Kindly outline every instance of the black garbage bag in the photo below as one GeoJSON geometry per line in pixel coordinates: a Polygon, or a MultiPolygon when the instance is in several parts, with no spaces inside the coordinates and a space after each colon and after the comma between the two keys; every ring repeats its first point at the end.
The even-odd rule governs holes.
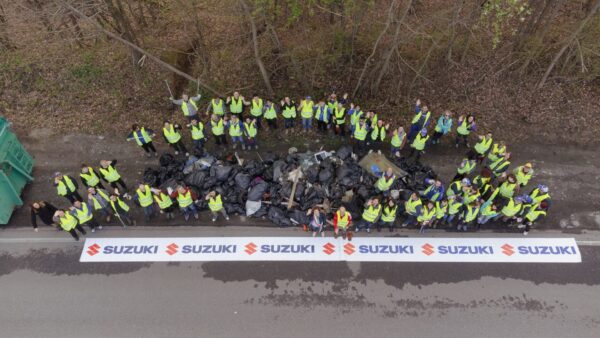
{"type": "Polygon", "coordinates": [[[290,210],[287,215],[288,217],[292,222],[292,224],[299,225],[306,225],[310,222],[309,216],[306,215],[306,212],[299,210],[290,210]]]}
{"type": "Polygon", "coordinates": [[[151,168],[146,168],[143,175],[143,182],[151,186],[157,186],[158,182],[158,176],[159,172],[151,168]]]}
{"type": "Polygon", "coordinates": [[[342,160],[345,160],[352,156],[352,147],[348,145],[346,145],[341,147],[336,151],[335,155],[342,160]]]}
{"type": "Polygon", "coordinates": [[[356,193],[357,193],[358,197],[359,195],[362,199],[366,200],[371,197],[371,195],[370,191],[367,187],[363,185],[358,188],[356,193]]]}
{"type": "Polygon", "coordinates": [[[264,164],[269,166],[274,165],[272,164],[280,158],[275,154],[271,152],[268,152],[262,156],[262,159],[264,164]]]}
{"type": "Polygon", "coordinates": [[[207,190],[212,188],[218,184],[216,177],[209,176],[205,178],[202,188],[207,190]]]}
{"type": "Polygon", "coordinates": [[[224,207],[226,211],[229,215],[234,214],[238,214],[240,215],[245,214],[245,209],[243,208],[238,204],[229,204],[225,203],[224,206],[224,207]]]}
{"type": "MultiPolygon", "coordinates": [[[[305,192],[305,185],[303,182],[299,182],[297,185],[295,195],[294,193],[294,198],[297,202],[298,201],[301,199],[305,192]]],[[[289,197],[289,194],[291,194],[291,187],[290,189],[290,193],[285,197],[289,197]]]]}
{"type": "Polygon", "coordinates": [[[170,153],[166,153],[162,155],[161,155],[159,159],[159,162],[161,166],[168,166],[174,159],[173,155],[169,154],[170,153]]]}
{"type": "Polygon", "coordinates": [[[252,178],[250,175],[240,172],[235,177],[235,182],[236,186],[243,190],[247,190],[250,185],[252,178]]]}
{"type": "Polygon", "coordinates": [[[269,188],[269,184],[266,182],[262,181],[257,184],[250,189],[252,190],[249,191],[247,199],[251,201],[261,201],[264,194],[269,188]]]}
{"type": "Polygon", "coordinates": [[[343,164],[336,169],[336,179],[339,180],[343,179],[343,178],[352,176],[353,175],[353,171],[351,167],[349,165],[343,164]]]}
{"type": "Polygon", "coordinates": [[[346,187],[351,188],[355,187],[359,182],[355,178],[349,177],[345,177],[340,180],[337,181],[338,184],[346,187]]]}
{"type": "Polygon", "coordinates": [[[272,182],[273,180],[274,171],[272,166],[267,166],[269,167],[266,167],[262,174],[262,178],[266,181],[272,182]]]}
{"type": "Polygon", "coordinates": [[[319,177],[320,168],[318,164],[314,164],[307,169],[305,173],[307,178],[308,182],[312,183],[316,183],[318,181],[319,177]]]}
{"type": "Polygon", "coordinates": [[[210,171],[210,175],[215,177],[219,182],[223,182],[227,180],[232,169],[232,166],[227,166],[219,165],[217,166],[213,166],[210,171]]]}
{"type": "Polygon", "coordinates": [[[161,189],[168,190],[166,189],[170,188],[173,190],[175,190],[179,184],[178,183],[176,179],[171,178],[163,182],[162,183],[159,187],[161,189]]]}
{"type": "Polygon", "coordinates": [[[326,183],[330,182],[333,178],[333,168],[330,166],[323,168],[319,171],[318,181],[322,183],[326,183]]]}
{"type": "Polygon", "coordinates": [[[287,218],[284,210],[278,207],[272,206],[269,208],[268,215],[268,219],[275,224],[281,227],[288,227],[293,225],[291,221],[287,218]]]}
{"type": "Polygon", "coordinates": [[[278,160],[273,165],[273,182],[277,182],[285,175],[283,174],[288,172],[284,172],[283,169],[287,167],[287,165],[284,161],[278,160]]]}
{"type": "Polygon", "coordinates": [[[263,165],[259,162],[255,160],[249,160],[244,166],[242,169],[243,171],[253,177],[258,176],[259,176],[263,173],[264,169],[264,165],[263,165]]]}
{"type": "Polygon", "coordinates": [[[268,214],[269,206],[263,203],[258,211],[255,212],[251,217],[261,218],[262,217],[266,217],[268,214]]]}

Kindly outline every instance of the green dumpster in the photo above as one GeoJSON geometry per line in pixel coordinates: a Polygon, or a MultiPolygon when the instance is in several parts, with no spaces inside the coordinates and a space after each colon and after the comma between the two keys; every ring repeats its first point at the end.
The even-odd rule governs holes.
{"type": "Polygon", "coordinates": [[[32,157],[27,152],[10,127],[10,123],[4,118],[0,116],[0,224],[7,224],[15,207],[23,205],[23,202],[20,196],[25,185],[34,179],[31,175],[34,162],[32,157]]]}

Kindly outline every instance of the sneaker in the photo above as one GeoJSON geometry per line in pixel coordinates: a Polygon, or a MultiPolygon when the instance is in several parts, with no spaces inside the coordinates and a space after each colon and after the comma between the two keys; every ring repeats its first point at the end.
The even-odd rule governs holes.
{"type": "Polygon", "coordinates": [[[403,222],[401,226],[403,227],[407,227],[408,224],[404,223],[403,222]]]}
{"type": "Polygon", "coordinates": [[[98,225],[98,229],[101,230],[104,228],[100,225],[99,227],[98,225]]]}
{"type": "Polygon", "coordinates": [[[369,229],[368,227],[366,230],[367,233],[370,233],[371,231],[370,227],[369,229]]]}
{"type": "Polygon", "coordinates": [[[459,146],[459,144],[455,144],[455,147],[458,148],[459,146]]]}
{"type": "Polygon", "coordinates": [[[175,151],[175,155],[179,155],[179,152],[177,151],[175,151]]]}
{"type": "Polygon", "coordinates": [[[237,144],[234,143],[232,148],[235,149],[237,148],[237,144]]]}
{"type": "Polygon", "coordinates": [[[230,219],[228,216],[224,218],[227,220],[228,222],[230,219]]]}
{"type": "Polygon", "coordinates": [[[528,231],[524,231],[523,234],[525,236],[529,235],[528,234],[528,231]]]}
{"type": "Polygon", "coordinates": [[[526,227],[524,224],[520,224],[516,227],[519,229],[522,229],[526,227]]]}
{"type": "Polygon", "coordinates": [[[158,157],[158,153],[156,152],[154,152],[154,157],[158,157]]]}
{"type": "Polygon", "coordinates": [[[216,218],[212,218],[212,222],[215,222],[216,220],[216,218]]]}
{"type": "Polygon", "coordinates": [[[379,150],[377,151],[380,156],[381,154],[381,150],[379,150]]]}
{"type": "Polygon", "coordinates": [[[187,152],[185,154],[186,157],[189,157],[190,154],[187,152]]]}
{"type": "Polygon", "coordinates": [[[368,153],[369,154],[371,154],[373,151],[371,148],[368,153]]]}
{"type": "Polygon", "coordinates": [[[95,233],[95,229],[91,229],[91,232],[94,233],[95,233]]]}
{"type": "Polygon", "coordinates": [[[198,213],[194,214],[194,217],[196,220],[199,219],[199,215],[197,214],[198,213]]]}
{"type": "Polygon", "coordinates": [[[132,223],[133,226],[136,226],[137,225],[137,221],[135,220],[133,220],[132,223]]]}
{"type": "Polygon", "coordinates": [[[149,152],[148,154],[147,152],[146,157],[150,158],[152,156],[149,152]]]}
{"type": "Polygon", "coordinates": [[[189,220],[189,215],[187,214],[183,216],[185,217],[184,218],[186,222],[189,220]]]}
{"type": "Polygon", "coordinates": [[[246,148],[244,144],[242,144],[241,148],[242,146],[242,150],[245,150],[246,148]]]}
{"type": "Polygon", "coordinates": [[[257,146],[256,144],[255,149],[258,150],[258,145],[257,146]]]}

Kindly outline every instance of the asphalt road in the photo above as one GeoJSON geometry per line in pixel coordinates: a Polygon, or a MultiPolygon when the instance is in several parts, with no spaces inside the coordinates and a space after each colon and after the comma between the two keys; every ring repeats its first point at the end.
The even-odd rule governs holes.
{"type": "Polygon", "coordinates": [[[29,231],[20,236],[3,232],[0,236],[0,329],[4,337],[325,337],[435,337],[467,337],[597,337],[600,327],[600,246],[581,246],[583,264],[469,264],[425,263],[225,262],[199,263],[78,263],[82,243],[71,242],[46,230],[39,242],[15,238],[31,235],[29,231]]]}

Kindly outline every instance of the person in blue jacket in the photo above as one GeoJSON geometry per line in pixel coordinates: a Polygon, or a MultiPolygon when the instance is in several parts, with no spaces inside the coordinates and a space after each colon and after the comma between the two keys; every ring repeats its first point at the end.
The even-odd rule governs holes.
{"type": "Polygon", "coordinates": [[[440,143],[440,138],[450,132],[453,124],[452,115],[451,111],[446,110],[442,116],[440,116],[434,129],[434,134],[433,134],[431,143],[436,144],[440,143]]]}

